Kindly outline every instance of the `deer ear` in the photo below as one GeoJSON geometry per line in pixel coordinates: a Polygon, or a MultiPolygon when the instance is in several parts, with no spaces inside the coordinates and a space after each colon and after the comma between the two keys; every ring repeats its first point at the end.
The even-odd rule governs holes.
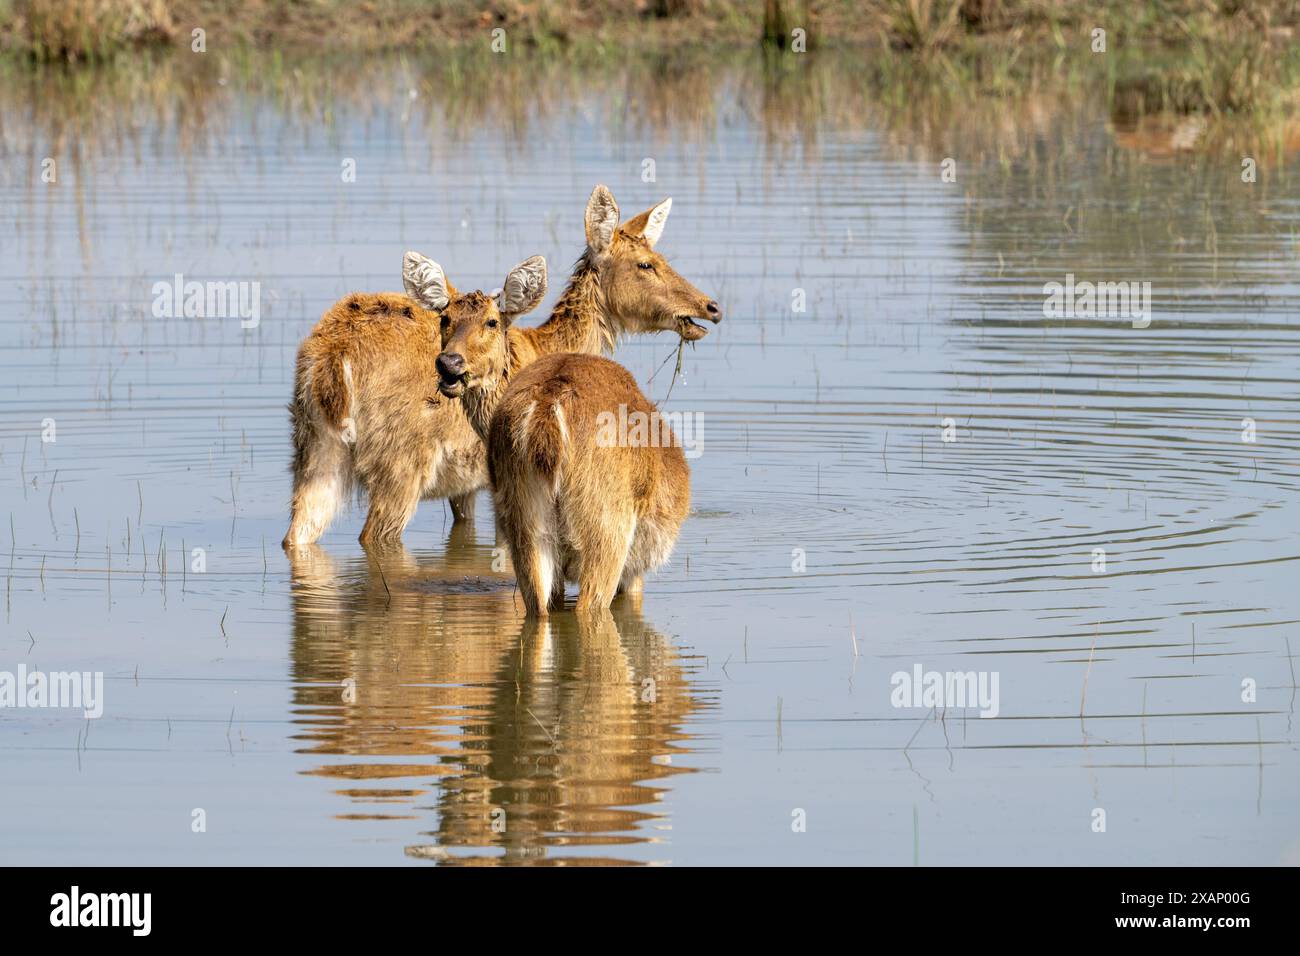
{"type": "Polygon", "coordinates": [[[417,252],[409,251],[404,255],[402,275],[406,292],[422,306],[435,311],[440,311],[446,308],[453,292],[440,265],[417,252]]]}
{"type": "Polygon", "coordinates": [[[672,201],[671,197],[646,212],[646,222],[642,234],[649,245],[653,248],[662,234],[671,209],[672,201]]]}
{"type": "Polygon", "coordinates": [[[547,268],[543,256],[533,256],[513,268],[506,277],[499,299],[499,309],[503,317],[509,320],[526,313],[536,307],[545,295],[547,288],[547,268]]]}
{"type": "Polygon", "coordinates": [[[619,210],[616,202],[607,187],[598,184],[593,191],[588,202],[585,215],[586,238],[589,248],[598,253],[606,251],[611,243],[619,221],[619,210]]]}

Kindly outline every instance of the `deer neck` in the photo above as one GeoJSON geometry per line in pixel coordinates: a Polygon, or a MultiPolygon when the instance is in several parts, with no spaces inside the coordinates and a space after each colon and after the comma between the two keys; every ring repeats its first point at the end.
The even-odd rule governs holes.
{"type": "Polygon", "coordinates": [[[503,372],[490,383],[477,385],[467,390],[463,397],[464,409],[472,428],[486,442],[492,418],[516,371],[545,355],[563,352],[576,352],[599,355],[612,353],[617,339],[617,330],[608,314],[598,271],[589,253],[584,253],[575,266],[569,282],[547,321],[540,326],[529,328],[508,328],[506,335],[506,360],[503,372]]]}
{"type": "Polygon", "coordinates": [[[564,352],[577,352],[589,354],[608,354],[613,352],[619,333],[609,315],[598,271],[589,252],[585,252],[575,265],[567,286],[545,323],[535,328],[514,330],[529,348],[518,348],[515,353],[534,352],[527,361],[545,354],[564,352]]]}
{"type": "Polygon", "coordinates": [[[507,371],[496,377],[490,384],[478,384],[467,389],[462,398],[465,413],[471,426],[482,441],[487,441],[492,418],[509,385],[512,367],[508,366],[507,371]]]}

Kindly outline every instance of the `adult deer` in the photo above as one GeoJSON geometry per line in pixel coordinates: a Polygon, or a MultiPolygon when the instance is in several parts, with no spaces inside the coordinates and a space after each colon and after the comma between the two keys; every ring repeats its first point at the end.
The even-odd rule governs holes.
{"type": "MultiPolygon", "coordinates": [[[[608,440],[608,415],[624,422],[636,415],[658,423],[658,414],[627,371],[607,358],[569,352],[537,356],[526,331],[510,327],[510,317],[523,311],[535,294],[537,264],[531,259],[510,272],[498,302],[479,298],[461,308],[455,303],[442,313],[442,351],[436,362],[442,395],[462,398],[471,426],[485,440],[499,530],[508,543],[526,610],[537,617],[563,605],[565,579],[579,582],[578,611],[607,608],[618,590],[640,593],[643,575],[667,561],[689,508],[689,472],[682,449],[666,426],[650,429],[669,441],[608,440]]],[[[646,331],[669,330],[692,342],[708,334],[700,320],[721,321],[720,307],[672,270],[654,249],[667,217],[667,202],[606,233],[589,236],[589,249],[578,269],[613,278],[603,292],[607,310],[646,331]]],[[[435,303],[450,295],[440,267],[408,253],[407,277],[421,288],[422,302],[435,303]]]]}
{"type": "MultiPolygon", "coordinates": [[[[292,518],[283,546],[292,547],[316,542],[356,484],[368,491],[369,513],[360,538],[367,545],[399,538],[421,499],[449,497],[457,520],[471,515],[474,495],[488,480],[483,442],[470,426],[459,403],[446,400],[436,389],[441,304],[421,299],[407,277],[407,294],[351,294],[331,308],[303,342],[298,355],[292,411],[294,448],[292,518]]],[[[674,315],[665,317],[666,296],[646,294],[647,281],[629,244],[633,235],[652,243],[661,234],[672,200],[667,200],[619,227],[619,208],[606,186],[595,187],[584,213],[587,247],[547,322],[536,328],[513,330],[518,363],[554,352],[610,352],[621,335],[657,330],[717,308],[660,262],[658,276],[665,284],[679,283],[674,315]]],[[[418,268],[420,257],[406,271],[418,268]]]]}

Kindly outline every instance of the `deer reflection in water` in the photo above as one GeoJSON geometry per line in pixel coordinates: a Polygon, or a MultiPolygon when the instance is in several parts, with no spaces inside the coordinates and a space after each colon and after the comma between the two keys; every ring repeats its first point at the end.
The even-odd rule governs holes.
{"type": "Polygon", "coordinates": [[[330,756],[330,762],[304,772],[340,782],[339,795],[351,802],[339,819],[383,821],[399,830],[407,855],[452,864],[530,863],[601,864],[661,861],[668,853],[633,846],[663,842],[669,823],[662,804],[670,777],[684,770],[679,761],[693,749],[686,722],[708,704],[692,681],[693,662],[642,617],[639,596],[620,597],[611,610],[528,621],[509,573],[483,574],[491,561],[490,548],[474,544],[472,530],[458,523],[443,557],[418,558],[403,547],[368,552],[364,558],[341,563],[318,547],[294,549],[292,557],[294,702],[302,753],[330,756]],[[413,829],[433,812],[437,824],[413,829]],[[625,847],[621,860],[610,848],[625,847]]]}

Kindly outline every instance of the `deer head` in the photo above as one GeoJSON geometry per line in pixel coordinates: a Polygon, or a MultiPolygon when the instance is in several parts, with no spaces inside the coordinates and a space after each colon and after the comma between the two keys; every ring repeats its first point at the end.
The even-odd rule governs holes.
{"type": "Polygon", "coordinates": [[[406,252],[403,264],[403,281],[408,294],[426,308],[440,313],[441,352],[435,363],[439,379],[438,388],[448,398],[459,398],[472,386],[492,390],[508,368],[509,352],[506,332],[513,320],[535,308],[546,293],[547,273],[544,257],[534,255],[509,271],[501,290],[491,294],[477,291],[461,294],[448,282],[442,267],[416,252],[406,252]]]}
{"type": "Polygon", "coordinates": [[[598,184],[588,202],[585,217],[588,262],[596,271],[609,317],[621,331],[629,333],[674,331],[687,341],[696,341],[709,333],[704,321],[717,323],[722,319],[719,305],[676,272],[655,249],[666,225],[672,202],[671,197],[620,225],[618,206],[609,190],[598,184]]]}

